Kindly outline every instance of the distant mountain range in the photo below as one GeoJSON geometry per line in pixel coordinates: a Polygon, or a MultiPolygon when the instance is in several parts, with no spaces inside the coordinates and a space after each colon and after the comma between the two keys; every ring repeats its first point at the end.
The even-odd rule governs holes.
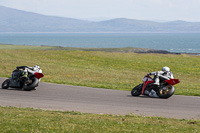
{"type": "Polygon", "coordinates": [[[9,8],[2,6],[0,6],[0,32],[103,32],[110,33],[108,32],[121,33],[125,32],[136,33],[200,33],[200,22],[173,21],[169,22],[159,22],[140,20],[121,18],[114,19],[105,21],[97,22],[88,21],[69,18],[60,17],[43,15],[35,13],[9,8]]]}

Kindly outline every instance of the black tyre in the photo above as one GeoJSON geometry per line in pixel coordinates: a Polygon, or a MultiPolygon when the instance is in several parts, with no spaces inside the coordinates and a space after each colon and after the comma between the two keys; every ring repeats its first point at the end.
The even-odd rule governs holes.
{"type": "Polygon", "coordinates": [[[8,79],[7,79],[2,83],[2,87],[1,85],[2,89],[8,89],[9,87],[10,80],[8,79]]]}
{"type": "Polygon", "coordinates": [[[34,77],[30,80],[32,80],[32,83],[28,84],[23,86],[23,90],[27,91],[34,90],[36,86],[37,87],[39,83],[39,80],[36,78],[34,77]]]}
{"type": "Polygon", "coordinates": [[[141,84],[139,85],[138,85],[132,89],[131,94],[133,96],[137,96],[141,95],[142,89],[142,84],[141,84]]]}
{"type": "Polygon", "coordinates": [[[174,93],[175,92],[175,88],[173,86],[169,85],[165,86],[164,86],[159,89],[157,93],[157,95],[161,98],[167,98],[171,97],[174,93]]]}

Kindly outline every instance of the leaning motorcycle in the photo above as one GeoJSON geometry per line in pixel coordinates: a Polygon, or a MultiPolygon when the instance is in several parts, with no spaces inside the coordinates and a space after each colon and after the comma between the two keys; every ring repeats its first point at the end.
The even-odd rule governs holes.
{"type": "Polygon", "coordinates": [[[25,66],[18,66],[20,67],[16,67],[16,68],[12,73],[11,78],[5,80],[2,84],[2,88],[4,89],[8,89],[9,87],[14,88],[22,88],[22,90],[31,91],[29,90],[34,90],[39,84],[39,79],[43,77],[44,76],[43,73],[35,72],[32,68],[25,66]],[[26,71],[27,73],[24,72],[24,70],[28,70],[26,71]]]}
{"type": "Polygon", "coordinates": [[[143,79],[143,83],[138,85],[132,89],[131,94],[132,96],[147,95],[143,92],[145,92],[145,90],[150,91],[153,89],[155,91],[159,98],[168,98],[172,96],[174,94],[175,90],[174,85],[180,83],[179,79],[175,79],[163,80],[160,81],[160,85],[159,86],[155,85],[154,86],[154,82],[151,76],[150,75],[146,75],[143,79]]]}

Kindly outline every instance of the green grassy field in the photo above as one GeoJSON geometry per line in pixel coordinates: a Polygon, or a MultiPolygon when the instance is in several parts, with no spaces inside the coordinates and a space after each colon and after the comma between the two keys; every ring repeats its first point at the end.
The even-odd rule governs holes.
{"type": "MultiPolygon", "coordinates": [[[[200,79],[200,56],[163,54],[146,54],[126,53],[128,48],[117,49],[119,52],[114,52],[116,49],[98,49],[97,51],[85,49],[50,47],[45,46],[41,47],[8,45],[0,45],[0,77],[10,77],[12,72],[16,66],[23,65],[32,66],[36,64],[40,65],[45,75],[42,81],[55,83],[94,87],[123,90],[130,90],[142,81],[143,76],[148,72],[160,70],[164,66],[169,66],[174,73],[175,77],[180,79],[181,83],[176,86],[176,94],[187,95],[193,95],[200,96],[200,89],[199,85],[200,79]]],[[[58,132],[58,133],[65,132],[131,132],[165,133],[167,132],[174,133],[182,132],[191,133],[196,133],[200,132],[200,120],[169,119],[158,117],[150,117],[131,115],[122,116],[101,114],[88,114],[76,112],[47,111],[43,110],[37,110],[28,108],[0,107],[0,133],[20,133],[25,132],[29,133],[58,132]]]]}
{"type": "Polygon", "coordinates": [[[47,111],[42,110],[38,110],[27,108],[22,109],[18,108],[8,107],[0,107],[0,132],[3,133],[24,133],[22,132],[29,133],[52,133],[62,133],[75,132],[79,133],[83,132],[87,133],[102,132],[100,133],[111,132],[115,133],[118,132],[124,132],[147,133],[196,133],[200,132],[200,120],[186,120],[182,119],[180,120],[174,119],[170,119],[158,117],[148,117],[132,115],[121,116],[113,115],[109,115],[103,114],[101,115],[80,113],[76,112],[47,111]]]}
{"type": "Polygon", "coordinates": [[[42,80],[44,82],[48,82],[73,85],[93,87],[102,88],[122,90],[126,90],[130,91],[133,87],[142,82],[142,78],[146,73],[159,70],[164,66],[170,67],[174,74],[175,78],[180,79],[181,83],[176,85],[176,90],[175,94],[182,95],[189,95],[200,96],[200,88],[199,84],[200,80],[200,56],[195,56],[183,54],[184,55],[164,54],[139,54],[128,52],[129,53],[117,52],[91,51],[85,51],[69,48],[59,48],[59,50],[54,47],[46,47],[48,46],[41,47],[27,46],[5,45],[0,45],[0,77],[10,77],[12,72],[16,66],[25,65],[32,66],[36,64],[40,65],[42,69],[45,76],[42,80]]]}

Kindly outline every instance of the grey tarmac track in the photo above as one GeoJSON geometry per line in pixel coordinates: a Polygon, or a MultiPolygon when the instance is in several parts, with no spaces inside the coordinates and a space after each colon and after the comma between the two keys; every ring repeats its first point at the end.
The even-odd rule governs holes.
{"type": "MultiPolygon", "coordinates": [[[[22,91],[18,89],[11,88],[7,89],[0,89],[0,106],[28,107],[33,108],[38,108],[48,110],[72,111],[76,111],[85,113],[108,114],[126,115],[127,114],[133,113],[137,115],[152,116],[159,116],[171,118],[186,119],[200,119],[200,97],[189,96],[185,96],[173,95],[171,98],[167,99],[152,98],[144,96],[134,97],[131,96],[130,91],[124,91],[104,89],[84,87],[46,83],[41,82],[36,90],[30,91],[22,91]]],[[[6,79],[4,78],[0,78],[0,84],[6,79]]]]}

